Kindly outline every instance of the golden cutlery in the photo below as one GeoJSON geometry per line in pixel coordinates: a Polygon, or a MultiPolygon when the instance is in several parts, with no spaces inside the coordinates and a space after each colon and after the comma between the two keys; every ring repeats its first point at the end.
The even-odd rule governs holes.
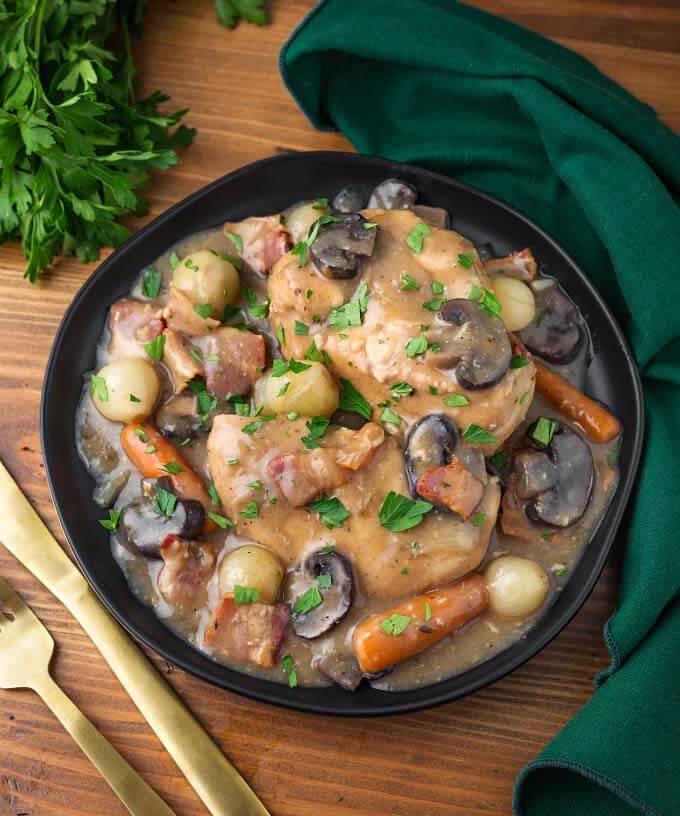
{"type": "Polygon", "coordinates": [[[133,816],[176,816],[173,812],[135,771],[74,704],[50,676],[49,667],[54,645],[51,635],[30,609],[2,578],[0,578],[0,687],[5,689],[16,688],[30,688],[39,695],[88,757],[133,816]]]}
{"type": "Polygon", "coordinates": [[[170,687],[104,607],[79,571],[40,519],[4,466],[0,462],[0,540],[70,611],[101,653],[137,707],[213,816],[270,816],[265,807],[170,687]]]}

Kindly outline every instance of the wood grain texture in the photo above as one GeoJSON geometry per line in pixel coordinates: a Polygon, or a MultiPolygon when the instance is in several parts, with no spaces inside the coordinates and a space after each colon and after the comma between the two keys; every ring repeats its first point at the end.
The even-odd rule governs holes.
{"type": "MultiPolygon", "coordinates": [[[[590,697],[593,675],[608,662],[600,631],[615,604],[616,563],[610,563],[587,605],[561,635],[523,669],[471,698],[421,714],[357,722],[297,714],[254,703],[213,688],[151,657],[276,816],[386,816],[487,816],[510,813],[511,790],[516,773],[590,697]]],[[[198,128],[198,137],[178,168],[158,174],[151,190],[153,215],[196,189],[233,168],[281,150],[349,149],[342,135],[314,132],[283,88],[276,69],[280,44],[312,4],[311,0],[271,0],[271,25],[261,30],[244,24],[232,33],[218,28],[210,1],[157,0],[151,4],[144,40],[137,46],[140,74],[146,90],[164,89],[177,107],[191,107],[187,122],[198,128]]],[[[63,260],[34,287],[22,281],[23,259],[18,246],[0,247],[0,455],[60,541],[64,542],[45,483],[38,436],[38,414],[42,376],[52,340],[65,308],[95,266],[63,260]]],[[[654,106],[668,124],[680,131],[680,8],[674,0],[479,0],[474,4],[538,31],[585,55],[616,80],[654,106]]],[[[0,816],[122,816],[126,811],[37,697],[28,691],[0,692],[0,816]]],[[[58,645],[53,674],[72,698],[181,816],[205,814],[203,807],[118,684],[102,659],[67,612],[0,547],[0,570],[49,627],[58,645]]]]}

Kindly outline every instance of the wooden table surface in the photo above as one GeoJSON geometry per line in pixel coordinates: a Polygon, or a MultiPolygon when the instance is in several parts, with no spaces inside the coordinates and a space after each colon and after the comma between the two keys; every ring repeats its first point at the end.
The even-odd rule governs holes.
{"type": "MultiPolygon", "coordinates": [[[[608,662],[600,631],[616,603],[616,566],[610,564],[584,609],[548,648],[511,676],[468,699],[415,715],[357,721],[298,714],[252,702],[213,688],[151,657],[275,816],[412,815],[510,814],[513,779],[521,766],[535,755],[591,696],[593,675],[608,662]]],[[[284,150],[349,149],[342,135],[314,132],[284,89],[277,73],[277,56],[282,42],[312,4],[311,0],[274,0],[268,3],[272,24],[262,29],[243,24],[232,33],[218,27],[210,1],[155,0],[146,19],[146,35],[138,47],[139,70],[146,89],[169,92],[174,106],[192,108],[186,121],[198,129],[198,137],[177,168],[158,174],[151,191],[154,216],[206,183],[243,164],[284,150]]],[[[95,266],[63,260],[34,287],[22,280],[23,258],[17,245],[0,247],[0,455],[59,540],[64,542],[46,486],[38,433],[38,412],[43,371],[56,328],[69,302],[95,266]]],[[[585,55],[617,81],[655,107],[667,123],[680,132],[680,5],[674,0],[475,0],[474,4],[533,29],[585,55]]],[[[206,811],[92,645],[67,612],[0,546],[0,572],[20,591],[51,631],[58,646],[53,666],[56,680],[180,816],[198,816],[206,811]]],[[[88,814],[118,816],[127,812],[38,698],[29,691],[0,692],[0,815],[37,816],[88,814]]]]}

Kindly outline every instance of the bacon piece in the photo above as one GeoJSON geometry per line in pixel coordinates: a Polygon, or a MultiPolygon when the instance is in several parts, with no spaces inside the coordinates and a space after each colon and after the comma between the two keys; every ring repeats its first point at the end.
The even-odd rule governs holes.
{"type": "Polygon", "coordinates": [[[356,432],[349,431],[351,438],[339,448],[339,452],[336,457],[337,464],[344,468],[355,471],[369,464],[378,448],[383,444],[385,437],[384,430],[375,423],[369,422],[356,432]]]}
{"type": "Polygon", "coordinates": [[[273,478],[282,494],[293,507],[301,507],[321,494],[333,490],[349,480],[349,472],[337,464],[335,450],[320,448],[307,453],[303,452],[290,453],[271,459],[267,465],[267,472],[273,478]]]}
{"type": "Polygon", "coordinates": [[[201,365],[190,353],[184,344],[181,336],[174,329],[166,329],[163,333],[165,340],[163,362],[170,370],[176,394],[182,392],[186,387],[187,382],[198,376],[203,376],[203,369],[201,365]]]}
{"type": "Polygon", "coordinates": [[[227,222],[224,227],[225,232],[238,234],[243,239],[243,247],[239,254],[248,265],[255,271],[261,274],[267,273],[271,268],[291,248],[290,235],[282,224],[280,214],[262,217],[250,217],[240,222],[227,222]]]}
{"type": "Polygon", "coordinates": [[[424,471],[418,479],[416,490],[419,495],[426,500],[442,505],[459,514],[464,521],[469,518],[481,499],[484,491],[484,484],[468,470],[464,466],[459,459],[453,458],[449,465],[431,467],[424,471]]]}
{"type": "Polygon", "coordinates": [[[143,346],[162,333],[164,327],[160,311],[157,306],[130,298],[123,298],[112,305],[110,309],[108,324],[111,336],[108,351],[113,358],[128,356],[147,356],[143,346]]]}
{"type": "Polygon", "coordinates": [[[184,293],[171,284],[170,289],[170,294],[167,305],[162,313],[169,327],[183,334],[199,336],[203,336],[208,334],[220,325],[219,321],[209,317],[204,319],[195,311],[192,303],[184,293]]]}
{"type": "Polygon", "coordinates": [[[213,570],[215,559],[214,549],[209,542],[191,541],[172,535],[166,537],[159,551],[164,563],[158,576],[158,590],[167,602],[181,609],[190,605],[194,607],[204,604],[207,583],[213,570]]]}
{"type": "Polygon", "coordinates": [[[533,254],[529,248],[525,249],[502,258],[492,259],[484,261],[483,266],[485,271],[489,276],[502,275],[513,277],[525,282],[530,282],[534,280],[537,270],[537,265],[533,254]]]}
{"type": "Polygon", "coordinates": [[[261,373],[266,361],[266,350],[264,337],[247,331],[240,331],[232,327],[221,327],[206,337],[196,338],[194,342],[201,350],[208,391],[222,400],[236,394],[242,395],[250,392],[261,373]]]}
{"type": "Polygon", "coordinates": [[[225,595],[215,610],[207,626],[204,637],[204,645],[212,649],[217,655],[225,656],[238,661],[249,661],[265,667],[273,666],[284,639],[286,626],[290,615],[287,604],[280,603],[276,604],[254,603],[246,605],[237,605],[231,595],[225,595]]]}

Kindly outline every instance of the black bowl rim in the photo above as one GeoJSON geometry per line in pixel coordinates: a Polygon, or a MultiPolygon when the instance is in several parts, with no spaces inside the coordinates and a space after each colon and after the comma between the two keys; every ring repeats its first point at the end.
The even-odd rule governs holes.
{"type": "Polygon", "coordinates": [[[603,298],[577,262],[556,239],[526,215],[509,204],[482,190],[428,169],[376,156],[338,151],[300,151],[266,157],[239,168],[202,187],[163,212],[134,234],[105,259],[79,289],[66,311],[56,333],[45,370],[40,409],[40,433],[47,480],[57,514],[76,562],[103,604],[127,632],[170,663],[205,681],[247,698],[306,713],[360,717],[404,714],[430,708],[465,697],[491,685],[526,663],[553,640],[576,615],[590,595],[604,567],[628,503],[638,470],[644,437],[644,400],[639,372],[626,338],[603,298]],[[383,167],[391,174],[400,167],[466,191],[517,218],[542,237],[573,269],[614,330],[614,340],[624,355],[633,383],[632,398],[636,420],[634,427],[626,430],[626,435],[633,440],[629,470],[621,474],[616,493],[619,500],[612,516],[607,519],[611,530],[599,552],[590,573],[571,603],[540,632],[540,636],[529,646],[519,649],[512,659],[491,671],[482,679],[465,680],[465,672],[419,689],[385,693],[384,704],[366,705],[359,709],[351,706],[318,704],[304,699],[305,687],[297,688],[295,697],[280,697],[280,690],[288,687],[272,681],[267,682],[268,690],[263,692],[239,683],[238,678],[253,678],[234,669],[235,682],[216,677],[198,667],[190,665],[129,620],[106,595],[92,574],[68,530],[63,507],[51,468],[52,454],[46,428],[50,407],[46,396],[54,377],[59,348],[83,299],[115,263],[118,254],[144,241],[148,233],[159,228],[177,212],[191,208],[193,204],[223,184],[261,167],[290,160],[331,160],[339,158],[349,161],[370,162],[383,167]],[[433,693],[423,700],[409,701],[410,692],[432,688],[433,693]],[[456,684],[447,690],[446,685],[455,679],[456,684]]]}

